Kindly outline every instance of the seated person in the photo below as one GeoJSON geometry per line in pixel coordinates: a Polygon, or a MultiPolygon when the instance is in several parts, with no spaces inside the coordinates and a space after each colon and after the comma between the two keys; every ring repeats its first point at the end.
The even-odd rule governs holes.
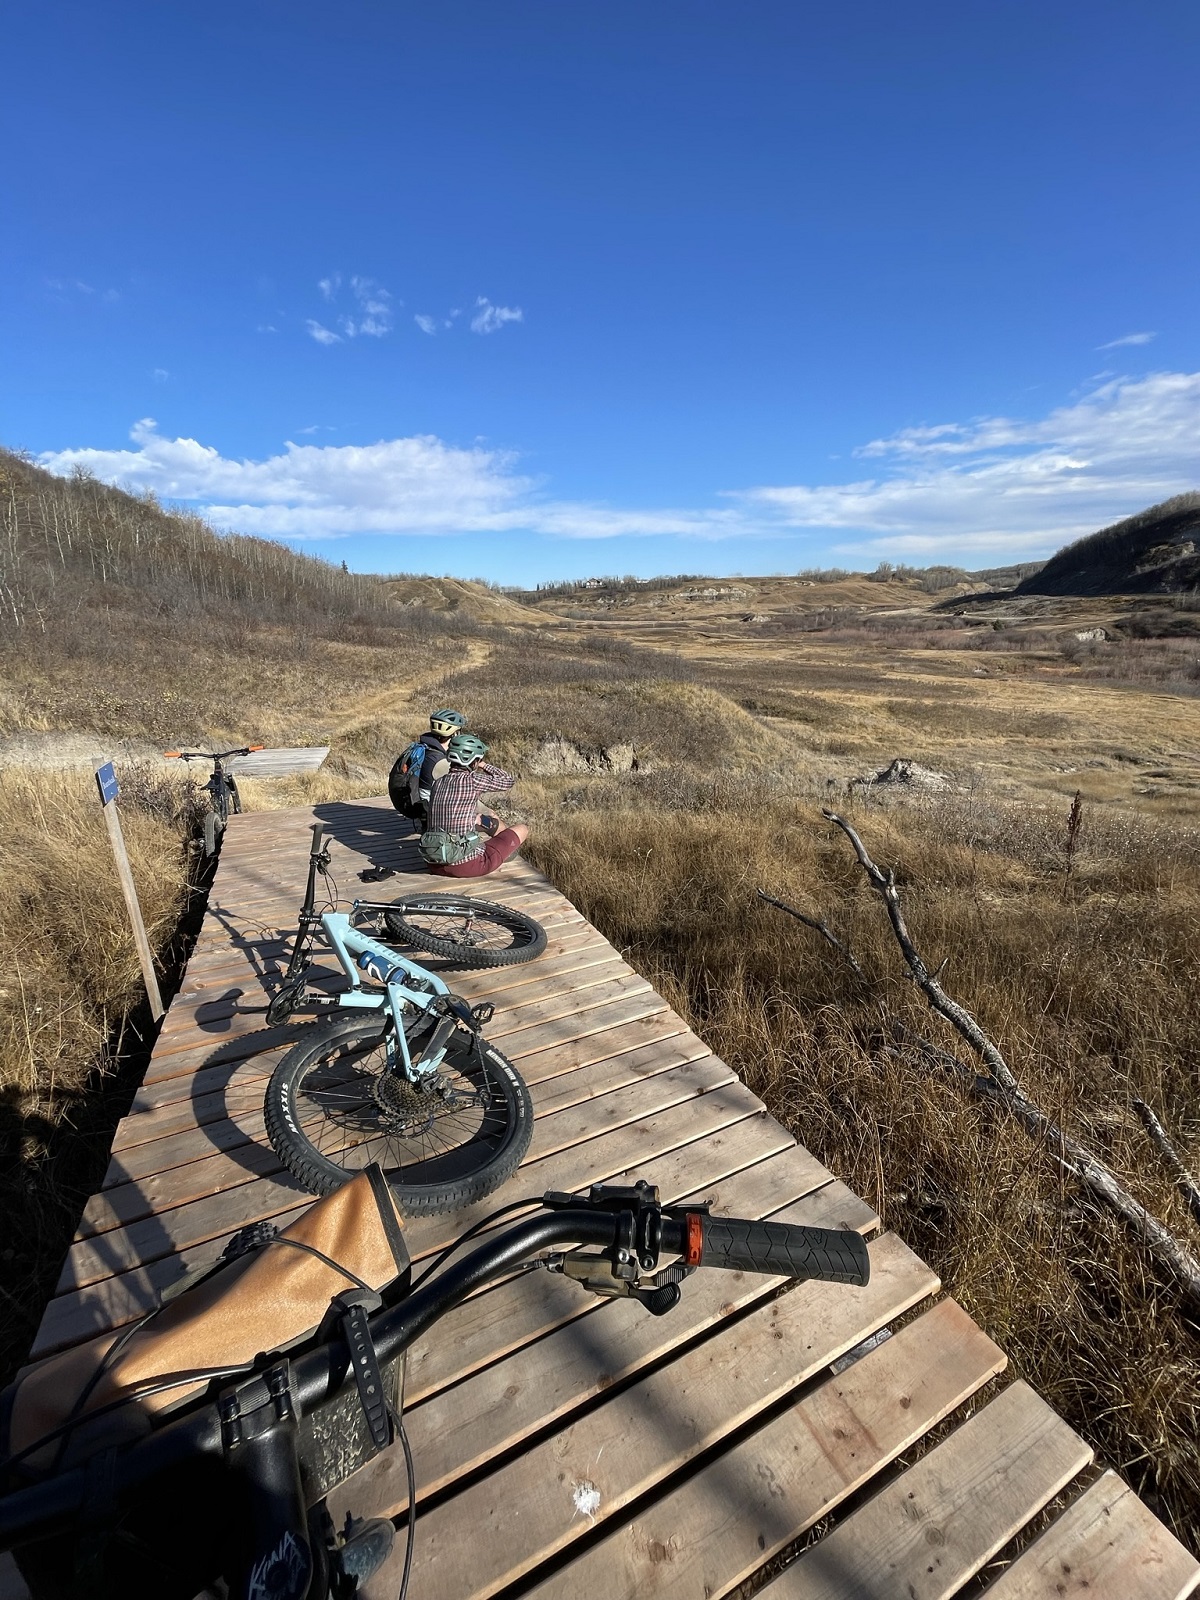
{"type": "Polygon", "coordinates": [[[481,811],[480,800],[483,795],[512,789],[514,776],[484,761],[488,748],[476,735],[459,733],[449,741],[446,754],[450,770],[436,781],[430,802],[427,828],[420,845],[431,873],[453,877],[482,877],[495,871],[521,847],[530,832],[525,824],[501,827],[499,818],[481,811]],[[459,850],[451,848],[445,841],[462,840],[459,850]],[[451,859],[437,859],[447,853],[451,859]]]}
{"type": "Polygon", "coordinates": [[[389,774],[389,796],[393,805],[400,813],[413,819],[420,830],[426,825],[430,796],[434,782],[449,770],[445,754],[450,739],[465,728],[467,719],[457,711],[445,709],[434,711],[430,717],[430,731],[423,734],[398,757],[389,774]]]}

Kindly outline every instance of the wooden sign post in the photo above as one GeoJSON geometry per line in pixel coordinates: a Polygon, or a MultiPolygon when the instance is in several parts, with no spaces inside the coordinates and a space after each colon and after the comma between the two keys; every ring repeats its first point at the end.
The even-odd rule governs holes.
{"type": "Polygon", "coordinates": [[[119,789],[112,760],[96,765],[96,778],[100,794],[103,813],[122,889],[131,923],[152,1016],[156,1022],[164,1016],[164,1009],[153,962],[153,957],[141,912],[116,805],[119,789]]]}

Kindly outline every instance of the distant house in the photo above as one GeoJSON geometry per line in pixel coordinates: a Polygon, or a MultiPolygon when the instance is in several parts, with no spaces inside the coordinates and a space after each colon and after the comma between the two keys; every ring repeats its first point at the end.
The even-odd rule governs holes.
{"type": "Polygon", "coordinates": [[[596,577],[585,579],[579,587],[586,589],[597,589],[603,587],[603,579],[596,577]]]}

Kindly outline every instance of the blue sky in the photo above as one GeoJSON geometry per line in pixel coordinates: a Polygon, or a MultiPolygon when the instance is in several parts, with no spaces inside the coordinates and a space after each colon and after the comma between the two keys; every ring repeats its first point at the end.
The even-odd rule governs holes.
{"type": "Polygon", "coordinates": [[[431,570],[523,583],[598,572],[763,572],[894,559],[985,565],[1033,556],[1200,480],[1200,111],[1194,91],[1200,10],[1188,3],[886,4],[544,3],[252,0],[194,6],[41,2],[6,18],[5,91],[0,106],[0,439],[65,472],[74,464],[207,510],[217,524],[284,538],[365,571],[431,570]]]}

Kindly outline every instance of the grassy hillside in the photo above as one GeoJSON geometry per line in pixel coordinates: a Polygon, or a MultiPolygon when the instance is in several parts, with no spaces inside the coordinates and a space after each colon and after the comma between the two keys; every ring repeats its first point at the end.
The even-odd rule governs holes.
{"type": "Polygon", "coordinates": [[[217,738],[319,743],[357,690],[454,656],[454,642],[479,631],[468,617],[434,615],[422,606],[400,605],[381,579],[358,576],[269,541],[217,534],[202,519],[165,510],[150,497],[134,497],[83,475],[64,480],[49,475],[18,456],[0,453],[0,735],[19,729],[91,730],[170,743],[217,738]]]}
{"type": "Polygon", "coordinates": [[[1019,583],[1016,593],[1044,595],[1083,595],[1177,593],[1200,590],[1200,490],[1172,498],[1065,547],[1049,560],[1039,572],[1019,583]]]}

